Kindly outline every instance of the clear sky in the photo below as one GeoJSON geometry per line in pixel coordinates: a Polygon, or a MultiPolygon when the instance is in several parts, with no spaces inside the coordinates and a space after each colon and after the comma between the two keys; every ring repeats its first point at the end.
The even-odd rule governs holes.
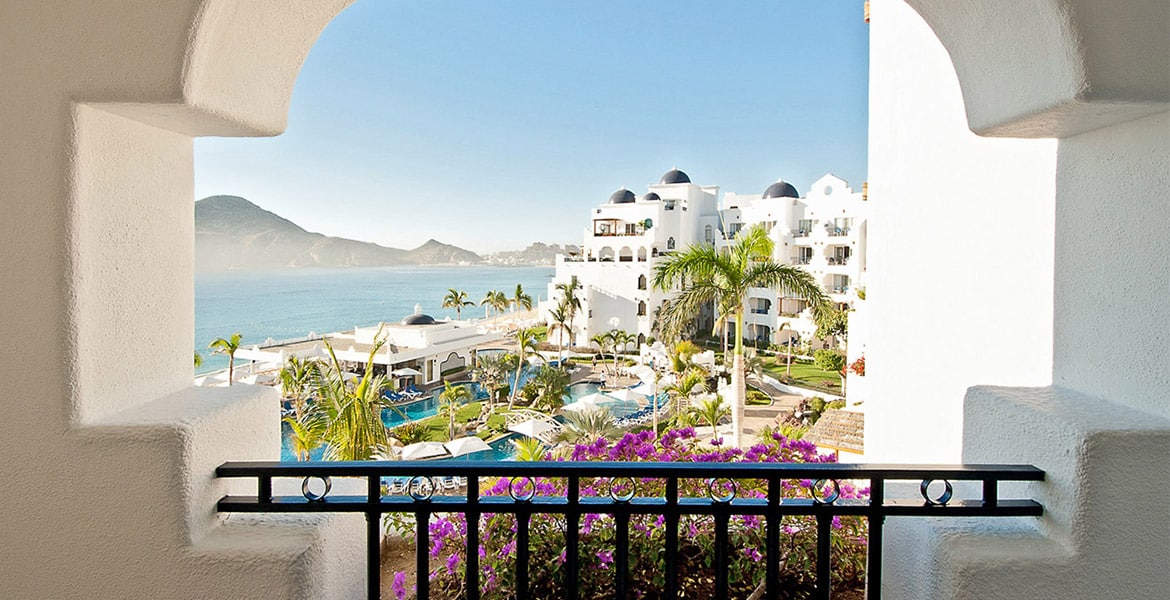
{"type": "Polygon", "coordinates": [[[215,194],[238,194],[313,231],[410,249],[432,238],[482,252],[521,248],[533,241],[580,243],[591,209],[623,185],[640,194],[674,165],[688,173],[694,182],[740,193],[759,193],[778,177],[794,183],[803,195],[814,180],[831,171],[858,189],[866,176],[868,37],[861,0],[669,1],[579,0],[438,1],[360,0],[331,22],[306,60],[294,90],[287,133],[272,139],[203,138],[196,141],[196,199],[215,194]]]}

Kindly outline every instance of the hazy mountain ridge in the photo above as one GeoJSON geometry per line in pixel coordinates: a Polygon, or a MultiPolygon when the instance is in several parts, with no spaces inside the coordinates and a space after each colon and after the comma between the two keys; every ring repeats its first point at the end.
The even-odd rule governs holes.
{"type": "Polygon", "coordinates": [[[241,197],[221,195],[208,197],[195,202],[195,265],[197,271],[248,270],[301,267],[368,267],[406,265],[466,264],[482,262],[483,258],[473,252],[431,239],[413,250],[386,247],[376,244],[310,232],[290,221],[258,206],[241,197]]]}

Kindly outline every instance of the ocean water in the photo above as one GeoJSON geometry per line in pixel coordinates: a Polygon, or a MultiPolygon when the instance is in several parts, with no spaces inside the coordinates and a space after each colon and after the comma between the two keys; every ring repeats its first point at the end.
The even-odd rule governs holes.
{"type": "Polygon", "coordinates": [[[195,348],[205,359],[197,374],[225,368],[228,362],[226,355],[212,355],[206,346],[213,340],[240,331],[244,347],[262,343],[267,339],[281,340],[372,325],[381,321],[396,322],[412,312],[416,304],[421,304],[422,310],[438,319],[457,316],[454,310],[440,308],[449,287],[467,291],[469,300],[478,305],[463,310],[463,317],[484,317],[484,309],[478,303],[489,290],[500,290],[510,297],[519,283],[535,301],[547,297],[547,286],[554,272],[553,267],[503,267],[478,265],[441,267],[392,267],[349,269],[291,269],[275,271],[199,274],[195,275],[195,348]]]}

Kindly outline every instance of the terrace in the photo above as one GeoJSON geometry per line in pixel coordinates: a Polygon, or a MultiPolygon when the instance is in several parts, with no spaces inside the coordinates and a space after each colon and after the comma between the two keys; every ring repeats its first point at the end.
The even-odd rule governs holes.
{"type": "MultiPolygon", "coordinates": [[[[1170,6],[1160,0],[1005,2],[874,1],[871,26],[870,175],[869,197],[882,238],[866,255],[867,269],[882,276],[867,301],[877,328],[867,348],[870,408],[866,416],[867,455],[892,463],[1032,464],[1044,471],[1044,481],[1021,484],[1045,514],[1004,519],[888,519],[882,531],[881,591],[896,598],[1079,597],[1095,589],[1126,597],[1161,597],[1170,586],[1170,518],[1158,494],[1134,493],[1136,481],[1158,488],[1170,480],[1169,363],[1162,359],[1170,330],[1167,272],[1135,263],[1145,257],[1170,255],[1165,223],[1170,155],[1170,6]],[[931,295],[921,293],[923,272],[936,274],[931,295]],[[1011,219],[988,206],[1011,205],[1011,219]]],[[[295,77],[315,38],[348,1],[233,3],[179,0],[142,6],[97,0],[82,4],[11,2],[0,5],[4,93],[0,172],[6,191],[0,258],[5,419],[0,424],[0,466],[9,479],[37,489],[7,496],[10,519],[0,531],[6,594],[21,598],[353,598],[366,594],[361,519],[373,495],[351,505],[353,515],[220,515],[219,499],[257,493],[215,472],[229,461],[272,459],[279,448],[275,399],[261,389],[191,389],[192,309],[192,136],[273,136],[283,130],[295,77]],[[107,359],[112,340],[126,340],[116,359],[107,359]]]]}

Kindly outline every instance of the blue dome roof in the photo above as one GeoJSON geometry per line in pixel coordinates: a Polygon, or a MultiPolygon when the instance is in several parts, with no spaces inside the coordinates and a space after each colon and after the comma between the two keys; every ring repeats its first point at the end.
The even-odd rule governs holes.
{"type": "Polygon", "coordinates": [[[636,201],[636,197],[634,193],[625,188],[621,188],[612,194],[609,200],[609,204],[619,204],[632,203],[636,201]]]}
{"type": "Polygon", "coordinates": [[[421,313],[416,313],[403,318],[401,322],[402,325],[426,325],[435,324],[436,320],[432,316],[421,313]]]}
{"type": "Polygon", "coordinates": [[[764,192],[762,197],[765,199],[774,198],[800,198],[799,193],[794,186],[782,180],[778,181],[770,185],[764,192]]]}
{"type": "Polygon", "coordinates": [[[643,196],[642,201],[660,201],[661,197],[654,192],[649,192],[643,196]]]}
{"type": "Polygon", "coordinates": [[[660,184],[668,184],[691,183],[691,180],[687,174],[675,168],[664,174],[660,180],[660,184]]]}

